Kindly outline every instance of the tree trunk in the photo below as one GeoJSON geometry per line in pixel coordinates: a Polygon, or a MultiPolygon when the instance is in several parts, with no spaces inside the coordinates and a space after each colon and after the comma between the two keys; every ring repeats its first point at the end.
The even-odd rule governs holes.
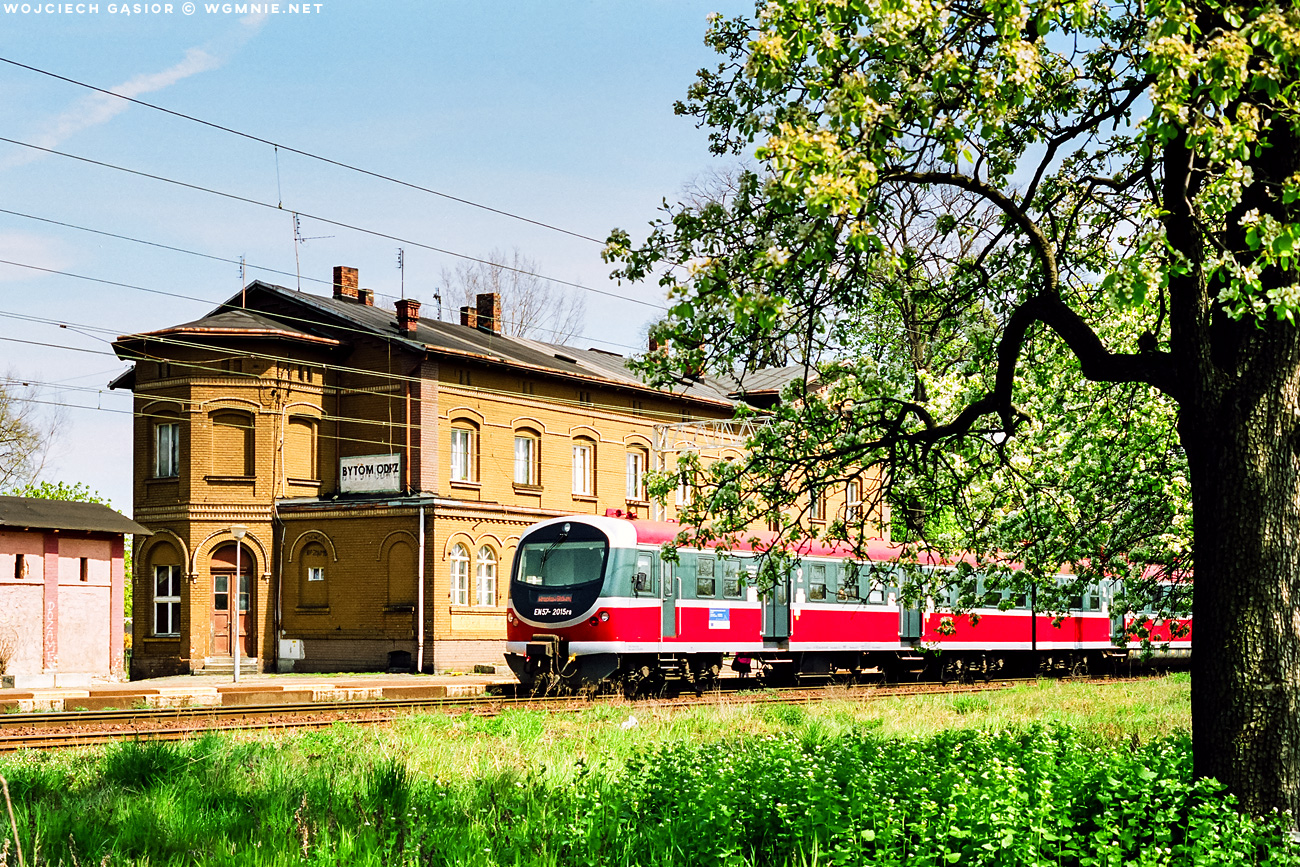
{"type": "Polygon", "coordinates": [[[1300,463],[1296,452],[1297,422],[1300,418],[1300,334],[1295,327],[1275,323],[1240,325],[1239,339],[1250,342],[1250,362],[1235,370],[1229,387],[1212,387],[1209,369],[1180,417],[1180,434],[1189,462],[1193,495],[1195,552],[1192,720],[1196,776],[1216,778],[1237,795],[1246,811],[1258,814],[1279,808],[1300,816],[1300,463]]]}

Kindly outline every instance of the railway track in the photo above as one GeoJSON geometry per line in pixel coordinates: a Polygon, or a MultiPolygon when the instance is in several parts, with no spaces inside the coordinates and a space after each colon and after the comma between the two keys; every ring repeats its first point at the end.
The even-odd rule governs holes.
{"type": "MultiPolygon", "coordinates": [[[[189,707],[94,711],[15,713],[0,716],[0,753],[29,749],[48,749],[94,746],[126,740],[181,740],[210,732],[261,731],[325,728],[342,722],[357,725],[382,725],[420,712],[449,712],[491,717],[509,709],[532,709],[571,713],[603,703],[660,709],[677,708],[728,702],[799,704],[834,698],[870,699],[907,696],[971,693],[1002,690],[1021,684],[1038,682],[1033,678],[993,680],[985,684],[913,684],[898,686],[834,685],[770,689],[711,691],[699,697],[648,698],[633,703],[617,696],[556,696],[524,697],[490,696],[417,699],[378,700],[225,707],[189,707]]],[[[1095,684],[1122,683],[1123,679],[1097,679],[1095,684]]]]}

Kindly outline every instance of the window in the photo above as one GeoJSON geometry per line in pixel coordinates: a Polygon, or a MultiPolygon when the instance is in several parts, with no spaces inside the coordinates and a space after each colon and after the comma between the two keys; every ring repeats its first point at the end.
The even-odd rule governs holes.
{"type": "Polygon", "coordinates": [[[573,494],[583,496],[594,496],[594,480],[593,475],[595,444],[588,440],[578,440],[573,445],[573,494]]]}
{"type": "Polygon", "coordinates": [[[648,461],[646,451],[639,448],[633,448],[628,451],[626,457],[626,498],[630,501],[642,502],[647,499],[644,477],[648,461]]]}
{"type": "Polygon", "coordinates": [[[218,476],[248,477],[253,475],[253,420],[251,416],[241,412],[220,411],[212,413],[212,473],[218,476]]]}
{"type": "Polygon", "coordinates": [[[540,486],[540,438],[535,432],[525,430],[516,433],[514,443],[514,484],[533,486],[540,486]]]}
{"type": "Polygon", "coordinates": [[[154,575],[155,580],[154,595],[154,626],[153,635],[158,636],[176,636],[180,634],[179,629],[181,570],[180,565],[156,565],[154,575]]]}
{"type": "Polygon", "coordinates": [[[154,431],[155,459],[154,478],[173,478],[179,476],[179,436],[180,424],[175,422],[156,423],[154,431]]]}
{"type": "Polygon", "coordinates": [[[79,557],[79,580],[82,582],[88,582],[89,576],[89,566],[87,557],[79,557]]]}
{"type": "Polygon", "coordinates": [[[697,597],[715,597],[715,580],[714,576],[715,560],[711,557],[700,557],[697,561],[697,597]]]}
{"type": "Polygon", "coordinates": [[[809,505],[808,516],[810,521],[824,522],[826,519],[826,500],[824,488],[817,486],[813,486],[809,492],[809,505]]]}
{"type": "Polygon", "coordinates": [[[311,481],[318,480],[317,437],[318,424],[316,419],[308,417],[292,417],[288,423],[285,461],[289,478],[298,480],[311,481]]]}
{"type": "Polygon", "coordinates": [[[324,581],[325,575],[325,571],[324,567],[313,566],[307,568],[307,579],[309,582],[320,581],[324,581]]]}
{"type": "Polygon", "coordinates": [[[451,555],[450,598],[453,605],[469,605],[469,569],[470,561],[468,549],[460,543],[452,547],[451,555]]]}
{"type": "Polygon", "coordinates": [[[838,591],[838,598],[842,600],[848,599],[855,600],[860,596],[859,578],[860,568],[858,563],[846,560],[842,567],[840,575],[840,583],[838,591]]]}
{"type": "Polygon", "coordinates": [[[807,568],[809,587],[808,597],[810,601],[822,601],[826,599],[826,564],[810,564],[807,568]]]}
{"type": "Polygon", "coordinates": [[[740,562],[734,559],[724,559],[723,564],[723,592],[725,598],[741,598],[742,594],[740,575],[740,562]]]}
{"type": "Polygon", "coordinates": [[[497,562],[495,554],[490,547],[484,546],[479,549],[476,567],[475,588],[475,604],[481,606],[496,606],[496,576],[497,562]]]}
{"type": "Polygon", "coordinates": [[[454,482],[475,482],[476,456],[476,430],[468,426],[463,425],[451,427],[451,472],[450,479],[454,482]]]}
{"type": "Polygon", "coordinates": [[[854,479],[846,482],[845,493],[845,520],[849,522],[856,522],[862,520],[862,487],[860,479],[854,479]]]}

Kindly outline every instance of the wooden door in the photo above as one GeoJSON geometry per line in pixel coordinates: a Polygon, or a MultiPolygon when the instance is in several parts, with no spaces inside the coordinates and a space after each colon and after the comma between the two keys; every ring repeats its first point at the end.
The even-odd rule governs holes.
{"type": "Polygon", "coordinates": [[[236,603],[239,609],[238,634],[241,640],[240,655],[247,658],[254,658],[256,643],[251,616],[254,610],[252,592],[253,562],[247,547],[241,551],[239,557],[240,576],[237,583],[235,570],[236,552],[234,545],[226,545],[212,555],[213,592],[212,597],[212,652],[214,656],[233,656],[232,633],[236,603]]]}

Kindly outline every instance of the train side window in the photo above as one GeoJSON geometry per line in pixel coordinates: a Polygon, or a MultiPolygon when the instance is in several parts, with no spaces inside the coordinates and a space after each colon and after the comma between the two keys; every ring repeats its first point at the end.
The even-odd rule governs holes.
{"type": "Polygon", "coordinates": [[[868,604],[883,605],[887,603],[887,586],[883,583],[883,578],[879,579],[873,579],[870,583],[870,587],[867,598],[868,604]]]}
{"type": "Polygon", "coordinates": [[[1084,598],[1084,610],[1091,611],[1101,611],[1101,601],[1099,588],[1092,586],[1088,588],[1084,598]]]}
{"type": "Polygon", "coordinates": [[[636,567],[633,577],[633,593],[641,593],[646,592],[653,593],[655,589],[654,585],[655,557],[653,553],[647,552],[638,552],[636,567]]]}
{"type": "Polygon", "coordinates": [[[713,557],[698,557],[696,569],[697,575],[696,593],[697,597],[715,597],[715,579],[714,575],[715,561],[713,557]]]}
{"type": "Polygon", "coordinates": [[[742,597],[742,591],[740,577],[740,564],[738,560],[726,558],[723,562],[723,593],[725,598],[737,599],[742,597]]]}
{"type": "Polygon", "coordinates": [[[811,564],[807,567],[809,586],[808,597],[810,601],[824,601],[826,597],[826,564],[811,564]]]}
{"type": "Polygon", "coordinates": [[[841,568],[839,586],[837,596],[839,600],[857,600],[860,595],[860,564],[853,561],[845,561],[841,568]]]}

